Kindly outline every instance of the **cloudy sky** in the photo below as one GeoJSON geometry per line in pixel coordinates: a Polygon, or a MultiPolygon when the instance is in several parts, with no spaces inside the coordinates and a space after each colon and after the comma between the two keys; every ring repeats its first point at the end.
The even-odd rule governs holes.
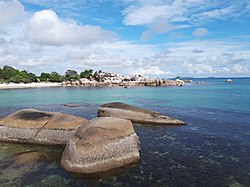
{"type": "Polygon", "coordinates": [[[232,0],[80,0],[0,0],[0,67],[7,65],[37,73],[56,71],[63,74],[67,69],[75,69],[79,71],[87,69],[110,71],[125,75],[131,75],[135,73],[141,73],[148,76],[159,77],[192,76],[196,77],[217,76],[250,76],[250,0],[232,0]]]}

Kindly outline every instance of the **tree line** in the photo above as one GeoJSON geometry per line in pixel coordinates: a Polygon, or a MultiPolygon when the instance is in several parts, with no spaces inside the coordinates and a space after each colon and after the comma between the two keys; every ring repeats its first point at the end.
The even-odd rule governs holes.
{"type": "Polygon", "coordinates": [[[97,71],[94,72],[92,69],[88,69],[83,71],[78,74],[77,71],[73,70],[66,70],[65,75],[61,75],[57,72],[49,72],[51,73],[43,72],[39,75],[41,76],[37,76],[33,73],[27,72],[29,71],[23,70],[21,71],[10,66],[7,66],[7,65],[2,68],[0,68],[0,83],[10,83],[8,82],[20,83],[43,82],[61,82],[74,79],[78,80],[81,78],[88,78],[95,77],[97,74],[102,72],[101,70],[97,71]]]}

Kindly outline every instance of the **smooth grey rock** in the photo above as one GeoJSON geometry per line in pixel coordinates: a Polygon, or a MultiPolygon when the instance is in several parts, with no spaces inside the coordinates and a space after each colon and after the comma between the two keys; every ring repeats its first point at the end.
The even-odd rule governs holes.
{"type": "Polygon", "coordinates": [[[116,117],[130,120],[133,122],[145,124],[150,124],[169,125],[185,125],[186,123],[180,120],[172,118],[168,116],[163,115],[158,112],[147,110],[135,107],[124,103],[118,102],[114,102],[112,103],[108,103],[101,106],[98,110],[98,116],[101,117],[116,117]]]}
{"type": "Polygon", "coordinates": [[[37,110],[31,109],[24,109],[16,112],[4,118],[0,119],[0,141],[12,142],[23,143],[40,144],[51,145],[65,145],[71,136],[75,134],[76,129],[87,122],[89,120],[71,115],[54,112],[45,112],[37,110]]]}
{"type": "Polygon", "coordinates": [[[76,132],[75,136],[71,138],[67,144],[62,156],[61,163],[62,167],[66,170],[70,172],[85,173],[83,174],[97,173],[119,167],[131,163],[138,162],[140,157],[139,152],[139,139],[134,130],[131,121],[123,119],[110,117],[102,117],[100,118],[95,118],[91,120],[87,123],[80,127],[76,132]]]}

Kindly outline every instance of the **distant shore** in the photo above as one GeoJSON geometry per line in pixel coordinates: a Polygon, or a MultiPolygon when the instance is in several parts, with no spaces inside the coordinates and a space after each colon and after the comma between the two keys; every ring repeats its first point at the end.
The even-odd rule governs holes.
{"type": "Polygon", "coordinates": [[[40,83],[36,83],[32,82],[34,83],[25,83],[27,84],[21,83],[11,83],[7,84],[7,83],[0,84],[0,90],[13,89],[17,89],[32,88],[38,88],[53,87],[60,87],[63,85],[60,83],[43,83],[45,82],[40,83]]]}
{"type": "Polygon", "coordinates": [[[157,86],[184,86],[185,82],[181,80],[174,81],[172,80],[164,80],[164,81],[157,79],[153,79],[145,81],[123,81],[118,83],[114,82],[103,82],[91,81],[87,79],[80,79],[79,81],[77,80],[73,80],[60,83],[55,83],[47,82],[49,83],[44,82],[36,83],[35,82],[29,83],[4,83],[0,84],[0,90],[17,89],[39,88],[54,87],[110,87],[115,86],[127,88],[129,87],[146,86],[156,87],[157,86]]]}

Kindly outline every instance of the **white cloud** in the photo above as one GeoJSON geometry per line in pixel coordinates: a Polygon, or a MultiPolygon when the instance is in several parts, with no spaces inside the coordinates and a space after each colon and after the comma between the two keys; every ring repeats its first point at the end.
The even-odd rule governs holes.
{"type": "Polygon", "coordinates": [[[232,67],[232,71],[237,74],[244,74],[249,73],[249,72],[248,68],[244,67],[239,64],[236,64],[232,67]]]}
{"type": "Polygon", "coordinates": [[[116,35],[112,32],[104,30],[100,26],[80,25],[75,24],[77,23],[66,21],[60,20],[55,12],[51,10],[44,10],[35,13],[30,19],[27,24],[26,35],[30,41],[40,45],[50,45],[59,46],[71,44],[79,44],[83,43],[85,44],[97,42],[112,41],[116,40],[116,35]]]}
{"type": "Polygon", "coordinates": [[[207,74],[215,73],[215,71],[211,65],[203,64],[186,64],[188,65],[184,65],[186,66],[189,73],[194,75],[198,75],[207,74]]]}
{"type": "MultiPolygon", "coordinates": [[[[1,28],[0,35],[0,67],[7,64],[21,69],[25,69],[38,74],[44,71],[56,71],[63,73],[68,69],[75,69],[79,71],[87,68],[100,69],[126,75],[130,75],[134,73],[141,73],[155,77],[182,76],[232,76],[249,76],[250,64],[249,43],[241,41],[248,41],[249,37],[247,35],[241,38],[233,39],[227,38],[227,41],[211,40],[192,40],[180,42],[170,42],[162,44],[141,44],[133,41],[115,40],[114,33],[104,30],[99,27],[78,24],[69,20],[61,19],[53,10],[44,10],[27,15],[31,17],[23,17],[21,22],[14,22],[1,28]],[[23,35],[27,37],[23,39],[23,35]]],[[[140,15],[137,20],[128,20],[131,25],[143,25],[146,29],[145,35],[150,37],[157,34],[162,34],[184,26],[183,21],[186,20],[195,22],[196,18],[191,16],[186,16],[194,12],[193,16],[200,14],[201,10],[207,10],[207,5],[198,0],[174,1],[174,3],[168,3],[162,0],[151,1],[147,0],[126,0],[130,3],[140,3],[131,8],[131,11],[123,15],[128,16],[141,7],[157,7],[156,9],[163,6],[169,10],[166,12],[153,13],[144,19],[143,14],[151,14],[151,11],[140,15]]],[[[54,2],[57,0],[52,0],[49,2],[54,2]]],[[[44,4],[44,1],[38,1],[44,4]]],[[[197,35],[203,35],[202,32],[197,35]]],[[[181,33],[176,35],[180,37],[181,33]]]]}
{"type": "Polygon", "coordinates": [[[159,19],[156,19],[149,25],[147,30],[142,34],[141,39],[143,41],[147,41],[152,36],[156,34],[163,34],[168,32],[176,28],[175,27],[175,26],[169,24],[167,20],[162,18],[157,18],[159,19]]]}
{"type": "Polygon", "coordinates": [[[6,40],[5,39],[0,37],[0,46],[6,42],[6,40]]]}
{"type": "Polygon", "coordinates": [[[63,73],[68,69],[75,69],[79,71],[89,68],[96,70],[112,71],[120,74],[129,75],[136,73],[140,73],[154,77],[172,77],[180,75],[183,76],[240,76],[245,76],[250,75],[250,62],[249,64],[250,54],[246,47],[247,44],[234,42],[206,41],[192,40],[194,41],[171,43],[158,45],[140,44],[135,44],[123,41],[119,41],[112,43],[98,43],[87,45],[68,45],[59,47],[55,46],[41,46],[28,43],[28,41],[18,42],[5,42],[0,49],[0,67],[7,64],[22,69],[26,69],[32,72],[39,74],[43,71],[56,71],[63,73]],[[198,50],[198,52],[193,52],[198,50]]]}
{"type": "Polygon", "coordinates": [[[203,53],[204,51],[200,49],[194,49],[193,52],[196,53],[203,53]]]}
{"type": "Polygon", "coordinates": [[[196,28],[194,32],[193,33],[192,32],[193,36],[198,37],[202,37],[208,35],[209,31],[207,29],[203,28],[196,28]]]}
{"type": "MultiPolygon", "coordinates": [[[[176,0],[170,1],[158,0],[154,1],[140,0],[124,0],[131,5],[124,9],[123,13],[124,17],[123,21],[125,25],[134,26],[144,26],[149,27],[155,20],[159,19],[165,19],[169,25],[175,25],[174,29],[178,29],[189,26],[200,26],[207,22],[215,20],[227,20],[237,18],[242,15],[249,13],[249,1],[245,0],[235,2],[230,0],[225,1],[227,2],[217,0],[208,2],[204,0],[176,0]]],[[[141,38],[147,39],[152,33],[147,29],[141,38]]],[[[197,34],[198,36],[203,35],[201,34],[197,34]]]]}
{"type": "Polygon", "coordinates": [[[11,0],[9,1],[0,1],[0,12],[1,16],[0,17],[0,27],[10,23],[21,16],[24,12],[24,8],[22,4],[19,1],[15,0],[11,0]]]}
{"type": "Polygon", "coordinates": [[[172,2],[157,1],[154,3],[150,3],[142,1],[138,4],[131,6],[130,6],[123,11],[123,15],[125,16],[123,21],[125,25],[129,25],[133,26],[140,25],[149,25],[153,23],[156,19],[162,18],[166,20],[170,23],[175,22],[180,22],[187,21],[187,18],[184,16],[187,11],[187,7],[184,5],[188,3],[183,3],[178,0],[176,0],[172,2]]]}
{"type": "Polygon", "coordinates": [[[166,71],[162,70],[157,66],[149,66],[147,67],[137,69],[139,70],[134,70],[134,74],[138,74],[138,73],[143,75],[150,76],[156,76],[158,75],[163,76],[167,76],[171,75],[171,72],[170,71],[166,71]]]}

